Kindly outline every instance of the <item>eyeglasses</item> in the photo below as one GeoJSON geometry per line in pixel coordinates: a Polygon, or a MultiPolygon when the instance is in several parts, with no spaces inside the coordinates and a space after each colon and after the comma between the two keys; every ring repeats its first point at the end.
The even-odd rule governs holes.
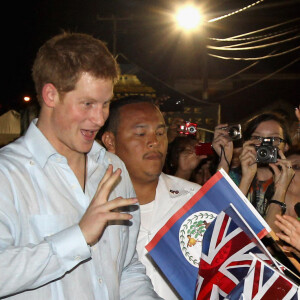
{"type": "Polygon", "coordinates": [[[267,142],[271,141],[273,146],[278,146],[282,143],[287,141],[279,137],[265,137],[255,136],[251,136],[250,140],[254,142],[255,145],[259,145],[264,141],[269,141],[267,142]]]}

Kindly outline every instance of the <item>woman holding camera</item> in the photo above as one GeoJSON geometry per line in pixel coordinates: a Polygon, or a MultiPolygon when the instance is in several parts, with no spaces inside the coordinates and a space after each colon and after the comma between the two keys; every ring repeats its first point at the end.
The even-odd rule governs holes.
{"type": "MultiPolygon", "coordinates": [[[[241,169],[241,178],[239,187],[258,211],[266,220],[273,230],[278,231],[274,223],[276,214],[285,212],[290,203],[285,203],[285,197],[287,189],[294,174],[290,161],[287,160],[284,154],[289,148],[291,141],[285,121],[280,116],[270,113],[265,113],[257,116],[248,121],[245,129],[243,133],[244,143],[240,157],[241,169]]],[[[213,145],[220,158],[220,162],[219,166],[228,171],[230,167],[233,149],[233,144],[223,124],[216,127],[215,136],[213,145]]]]}

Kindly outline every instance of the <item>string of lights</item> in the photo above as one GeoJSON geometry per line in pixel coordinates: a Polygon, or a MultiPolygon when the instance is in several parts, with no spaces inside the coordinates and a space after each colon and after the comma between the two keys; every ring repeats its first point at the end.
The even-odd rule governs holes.
{"type": "Polygon", "coordinates": [[[265,0],[259,0],[249,5],[237,10],[222,16],[215,18],[212,19],[208,21],[210,23],[218,21],[226,18],[239,13],[245,11],[245,10],[250,8],[258,4],[259,4],[265,0]]]}
{"type": "MultiPolygon", "coordinates": [[[[255,66],[261,62],[262,61],[259,60],[255,61],[256,62],[250,64],[250,65],[245,67],[238,71],[222,79],[215,83],[215,85],[217,85],[238,75],[239,75],[244,72],[250,69],[255,66]]],[[[274,49],[273,51],[268,54],[270,54],[275,53],[274,49]]]]}
{"type": "Polygon", "coordinates": [[[300,38],[300,35],[295,35],[297,36],[291,37],[289,38],[284,40],[278,41],[272,43],[260,45],[249,47],[240,47],[236,48],[230,47],[232,48],[226,47],[220,47],[207,45],[206,47],[209,49],[227,51],[238,51],[251,50],[264,48],[280,44],[292,41],[293,40],[300,38]]]}
{"type": "MultiPolygon", "coordinates": [[[[294,28],[294,29],[287,31],[275,34],[269,35],[263,38],[253,40],[253,39],[249,41],[242,43],[230,45],[224,46],[223,47],[229,48],[234,47],[246,45],[253,44],[264,41],[273,39],[278,38],[291,33],[299,31],[299,29],[298,28],[294,28]]],[[[235,41],[237,40],[232,40],[235,41]]]]}
{"type": "Polygon", "coordinates": [[[266,27],[253,31],[249,32],[234,36],[230,37],[226,39],[222,39],[225,41],[226,40],[234,40],[238,38],[240,38],[246,36],[252,35],[265,31],[270,30],[274,28],[283,26],[287,24],[295,22],[299,20],[300,20],[300,18],[295,18],[281,23],[266,27]]]}
{"type": "Polygon", "coordinates": [[[268,55],[263,56],[259,57],[245,57],[247,58],[239,57],[229,57],[221,56],[209,53],[207,54],[210,56],[217,58],[228,60],[238,60],[242,61],[243,60],[247,61],[252,60],[259,60],[266,59],[279,56],[284,55],[297,50],[300,49],[300,46],[298,46],[296,47],[279,53],[268,55]]]}
{"type": "Polygon", "coordinates": [[[253,41],[270,37],[272,38],[274,36],[278,35],[282,33],[284,34],[288,34],[296,30],[300,27],[297,25],[295,26],[293,26],[284,30],[281,30],[273,32],[268,34],[251,37],[245,38],[215,38],[209,37],[208,39],[212,41],[219,42],[230,42],[247,41],[253,41]]]}

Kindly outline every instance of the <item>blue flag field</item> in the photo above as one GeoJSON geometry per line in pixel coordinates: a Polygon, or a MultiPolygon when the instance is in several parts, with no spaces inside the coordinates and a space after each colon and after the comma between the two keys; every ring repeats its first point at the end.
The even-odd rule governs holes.
{"type": "Polygon", "coordinates": [[[239,213],[240,213],[256,235],[260,238],[264,237],[271,229],[235,184],[224,170],[220,170],[180,209],[174,214],[160,230],[146,247],[150,255],[181,297],[186,300],[194,299],[202,246],[202,239],[205,231],[208,226],[220,212],[224,210],[232,203],[239,213]]]}

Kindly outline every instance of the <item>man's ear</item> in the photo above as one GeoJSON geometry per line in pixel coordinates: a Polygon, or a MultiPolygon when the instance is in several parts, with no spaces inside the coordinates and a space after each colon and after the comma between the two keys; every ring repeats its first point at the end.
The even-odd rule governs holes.
{"type": "Polygon", "coordinates": [[[59,95],[57,90],[53,84],[49,83],[48,83],[43,86],[42,93],[43,100],[46,105],[46,106],[51,107],[51,108],[55,106],[55,99],[59,98],[59,95]]]}
{"type": "Polygon", "coordinates": [[[102,136],[101,140],[105,147],[108,151],[115,154],[115,137],[113,133],[109,131],[106,131],[102,136]]]}

